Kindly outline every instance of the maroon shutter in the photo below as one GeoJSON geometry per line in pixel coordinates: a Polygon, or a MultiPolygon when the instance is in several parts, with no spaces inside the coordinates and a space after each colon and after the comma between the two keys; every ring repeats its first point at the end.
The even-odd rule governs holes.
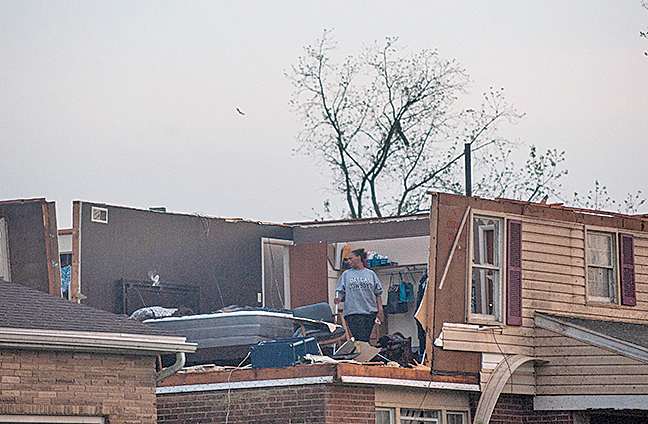
{"type": "Polygon", "coordinates": [[[636,306],[635,276],[633,240],[633,236],[629,234],[619,234],[620,248],[621,280],[621,305],[636,306]]]}
{"type": "Polygon", "coordinates": [[[522,326],[522,274],[522,221],[510,220],[507,223],[507,322],[508,325],[522,326]]]}

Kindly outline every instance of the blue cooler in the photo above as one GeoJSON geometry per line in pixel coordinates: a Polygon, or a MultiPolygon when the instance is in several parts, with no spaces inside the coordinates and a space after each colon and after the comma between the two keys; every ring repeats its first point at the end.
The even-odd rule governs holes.
{"type": "Polygon", "coordinates": [[[315,337],[297,337],[295,338],[286,338],[260,342],[258,345],[250,346],[251,354],[250,358],[253,368],[269,368],[293,366],[301,362],[306,354],[319,355],[319,348],[315,337]]]}

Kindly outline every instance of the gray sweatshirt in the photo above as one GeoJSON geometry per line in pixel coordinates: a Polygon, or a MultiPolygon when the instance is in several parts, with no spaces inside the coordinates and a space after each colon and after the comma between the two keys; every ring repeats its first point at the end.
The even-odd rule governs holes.
{"type": "Polygon", "coordinates": [[[344,316],[355,314],[368,314],[378,312],[376,297],[381,295],[383,291],[380,281],[374,272],[369,269],[365,268],[361,270],[351,269],[345,270],[340,277],[335,291],[341,296],[344,303],[344,316]]]}

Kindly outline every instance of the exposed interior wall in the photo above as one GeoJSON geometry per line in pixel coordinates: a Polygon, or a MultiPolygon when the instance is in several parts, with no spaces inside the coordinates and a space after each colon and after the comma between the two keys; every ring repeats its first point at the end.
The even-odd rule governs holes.
{"type": "Polygon", "coordinates": [[[2,392],[0,396],[0,415],[33,415],[68,416],[79,417],[83,416],[106,417],[109,424],[120,424],[133,423],[152,424],[156,423],[155,392],[155,357],[145,356],[22,350],[0,349],[0,378],[2,382],[2,392]]]}
{"type": "MultiPolygon", "coordinates": [[[[436,282],[430,285],[434,290],[434,340],[438,337],[445,322],[459,323],[466,323],[466,295],[467,273],[466,268],[468,241],[468,227],[464,226],[458,239],[458,243],[447,271],[443,287],[439,288],[440,284],[450,257],[451,250],[460,228],[463,216],[468,205],[464,197],[458,196],[441,200],[436,211],[437,221],[435,275],[436,282]]],[[[433,357],[433,369],[437,372],[445,373],[450,372],[479,373],[481,369],[481,356],[478,352],[456,351],[450,351],[435,347],[433,357]]]]}
{"type": "MultiPolygon", "coordinates": [[[[336,310],[333,302],[337,281],[343,270],[336,268],[336,256],[340,255],[342,246],[349,246],[351,250],[361,248],[388,257],[389,262],[396,262],[399,266],[372,267],[378,276],[384,289],[382,300],[386,306],[390,282],[396,285],[402,282],[412,283],[416,294],[418,290],[420,280],[427,270],[427,262],[429,255],[429,215],[416,215],[414,216],[366,219],[328,222],[302,223],[294,224],[293,236],[296,244],[295,248],[317,244],[327,245],[327,249],[312,253],[308,259],[318,264],[316,274],[311,275],[310,280],[293,278],[292,267],[294,263],[291,250],[291,292],[306,292],[310,290],[317,294],[316,298],[319,302],[325,292],[332,309],[336,310]],[[314,283],[327,291],[322,293],[318,290],[312,291],[314,283]],[[320,265],[326,266],[325,270],[320,265]]],[[[375,335],[399,332],[406,337],[412,337],[412,344],[415,348],[419,346],[418,334],[414,316],[417,306],[414,298],[407,306],[407,313],[390,315],[375,335]]],[[[339,309],[342,313],[344,304],[340,304],[339,309]]],[[[303,266],[304,261],[300,259],[299,266],[303,266]]],[[[312,264],[308,268],[316,266],[312,264]]]]}
{"type": "Polygon", "coordinates": [[[60,295],[60,287],[61,283],[58,256],[58,235],[56,227],[56,217],[55,206],[53,202],[48,202],[44,199],[33,199],[29,200],[23,200],[0,202],[0,217],[5,219],[8,235],[11,279],[31,288],[47,293],[60,295]]]}
{"type": "MultiPolygon", "coordinates": [[[[121,313],[116,281],[123,279],[150,281],[149,273],[159,275],[162,289],[165,282],[199,286],[201,294],[200,313],[207,313],[234,304],[242,306],[260,306],[258,295],[261,291],[261,237],[291,240],[293,230],[288,226],[159,212],[81,202],[74,217],[75,229],[79,231],[80,291],[88,299],[82,300],[84,304],[112,312],[121,313]],[[93,205],[107,209],[107,223],[91,221],[91,212],[93,205]]],[[[180,305],[159,305],[169,307],[180,305]]]]}

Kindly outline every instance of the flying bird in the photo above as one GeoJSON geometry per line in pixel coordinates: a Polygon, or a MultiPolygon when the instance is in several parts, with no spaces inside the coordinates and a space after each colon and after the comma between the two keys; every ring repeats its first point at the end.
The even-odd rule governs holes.
{"type": "Polygon", "coordinates": [[[236,108],[236,110],[239,114],[244,115],[246,114],[244,113],[238,108],[236,108]]]}

